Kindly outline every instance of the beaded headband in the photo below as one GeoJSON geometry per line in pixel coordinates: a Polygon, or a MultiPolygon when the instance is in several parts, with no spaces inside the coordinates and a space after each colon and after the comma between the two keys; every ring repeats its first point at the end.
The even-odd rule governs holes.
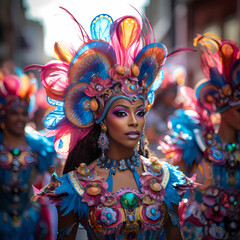
{"type": "Polygon", "coordinates": [[[57,107],[44,119],[44,125],[49,130],[48,135],[55,135],[55,148],[57,152],[65,155],[74,147],[76,143],[87,135],[95,124],[99,124],[105,117],[111,104],[118,99],[122,98],[132,102],[142,99],[147,106],[147,110],[151,109],[154,99],[154,91],[158,89],[162,81],[163,76],[162,71],[162,67],[165,62],[167,55],[167,49],[162,43],[151,43],[151,38],[155,41],[154,33],[147,19],[143,19],[147,32],[146,36],[142,31],[142,22],[134,16],[125,16],[113,21],[109,15],[103,14],[99,15],[92,20],[90,27],[91,37],[89,37],[85,30],[69,12],[64,9],[78,25],[82,38],[83,43],[77,51],[72,48],[68,48],[59,42],[55,43],[55,51],[58,61],[52,61],[44,66],[36,65],[29,66],[24,70],[35,69],[41,69],[41,81],[46,90],[48,102],[51,105],[57,107]]]}
{"type": "Polygon", "coordinates": [[[202,51],[201,62],[203,71],[207,78],[207,80],[203,80],[199,82],[196,86],[196,95],[198,100],[202,106],[206,109],[211,112],[221,112],[225,111],[232,106],[240,105],[240,52],[235,42],[231,41],[227,41],[222,39],[217,35],[211,33],[207,33],[202,35],[198,35],[194,40],[194,46],[199,45],[202,51]]]}

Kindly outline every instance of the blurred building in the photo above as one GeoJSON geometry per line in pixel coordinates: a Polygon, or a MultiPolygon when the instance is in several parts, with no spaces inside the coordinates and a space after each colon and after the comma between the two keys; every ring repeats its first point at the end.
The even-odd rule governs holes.
{"type": "Polygon", "coordinates": [[[27,20],[25,16],[25,9],[23,5],[23,0],[0,0],[0,65],[7,60],[13,61],[16,65],[23,68],[28,65],[33,63],[37,63],[41,64],[45,62],[47,57],[44,55],[43,46],[43,27],[39,22],[27,20]]]}
{"type": "MultiPolygon", "coordinates": [[[[157,40],[165,44],[168,48],[170,52],[179,47],[193,47],[193,38],[199,33],[212,32],[226,39],[232,40],[239,44],[240,38],[240,0],[159,0],[150,0],[149,5],[145,8],[146,15],[149,19],[155,32],[157,40]]],[[[186,53],[182,54],[178,54],[174,59],[168,59],[174,61],[178,64],[183,64],[187,69],[187,75],[186,84],[192,86],[199,80],[203,78],[203,75],[200,66],[200,62],[199,53],[186,53]]]]}
{"type": "MultiPolygon", "coordinates": [[[[213,32],[227,39],[230,39],[239,43],[240,39],[240,0],[152,0],[148,0],[145,9],[145,13],[153,27],[156,36],[156,40],[165,44],[170,52],[180,47],[192,47],[193,39],[197,33],[213,32]]],[[[24,0],[0,0],[0,64],[6,60],[13,60],[18,66],[23,67],[34,63],[43,64],[50,60],[44,53],[44,31],[41,22],[28,20],[25,15],[24,0]]],[[[186,85],[193,86],[195,82],[203,78],[202,72],[200,68],[200,62],[199,53],[181,53],[167,60],[172,61],[176,64],[180,64],[185,66],[187,70],[187,74],[186,85]]]]}

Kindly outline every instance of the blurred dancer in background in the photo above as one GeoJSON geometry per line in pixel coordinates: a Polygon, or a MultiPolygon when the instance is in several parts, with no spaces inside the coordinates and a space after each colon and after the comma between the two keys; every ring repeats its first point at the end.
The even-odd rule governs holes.
{"type": "Polygon", "coordinates": [[[194,193],[190,193],[189,197],[189,201],[183,201],[179,210],[182,223],[182,231],[184,239],[194,240],[199,239],[240,239],[240,141],[239,137],[240,123],[240,51],[234,42],[221,39],[219,36],[209,33],[197,36],[194,40],[194,45],[199,45],[202,52],[201,58],[203,71],[207,79],[200,81],[196,86],[195,91],[196,97],[191,90],[184,93],[189,99],[184,109],[176,111],[175,115],[170,117],[170,124],[172,128],[172,135],[165,138],[166,142],[161,142],[161,148],[168,158],[176,164],[181,166],[182,170],[190,175],[197,173],[197,181],[205,185],[205,187],[199,187],[194,193]],[[221,117],[217,127],[211,120],[211,114],[219,113],[221,117]]]}
{"type": "Polygon", "coordinates": [[[2,67],[0,74],[0,153],[0,231],[1,239],[6,240],[14,240],[53,239],[48,208],[42,200],[33,202],[28,206],[33,193],[32,188],[32,184],[37,184],[39,187],[42,184],[39,177],[52,166],[55,153],[52,143],[45,138],[35,133],[26,133],[25,130],[32,104],[33,96],[36,86],[26,74],[20,74],[18,69],[10,63],[2,67]]]}
{"type": "Polygon", "coordinates": [[[160,151],[158,149],[159,144],[159,140],[165,136],[168,130],[167,123],[168,116],[172,114],[176,109],[180,107],[180,104],[178,100],[178,88],[184,84],[186,76],[186,72],[184,67],[180,65],[170,65],[167,67],[163,67],[163,79],[161,87],[156,92],[156,97],[151,110],[146,117],[146,121],[145,132],[149,143],[148,144],[149,149],[154,152],[158,157],[162,156],[160,151]]]}

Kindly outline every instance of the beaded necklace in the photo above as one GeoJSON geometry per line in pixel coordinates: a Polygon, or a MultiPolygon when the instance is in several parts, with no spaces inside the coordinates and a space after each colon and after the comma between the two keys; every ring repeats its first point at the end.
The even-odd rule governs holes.
{"type": "Polygon", "coordinates": [[[221,165],[226,167],[229,175],[228,182],[230,185],[234,185],[236,182],[236,174],[238,170],[240,167],[240,144],[236,143],[222,143],[218,135],[216,134],[208,134],[207,137],[207,143],[208,147],[206,148],[205,152],[208,158],[212,163],[216,165],[221,166],[221,165]]]}
{"type": "Polygon", "coordinates": [[[133,174],[139,190],[141,189],[140,186],[140,180],[139,182],[140,177],[135,168],[135,166],[139,167],[139,155],[137,151],[135,151],[133,155],[129,158],[125,159],[117,160],[106,157],[105,158],[103,162],[101,159],[97,159],[97,165],[101,167],[99,168],[104,168],[107,170],[109,170],[109,175],[106,181],[107,181],[108,185],[108,189],[111,193],[112,192],[113,182],[112,175],[115,175],[117,166],[120,171],[124,171],[128,169],[130,169],[133,174]]]}

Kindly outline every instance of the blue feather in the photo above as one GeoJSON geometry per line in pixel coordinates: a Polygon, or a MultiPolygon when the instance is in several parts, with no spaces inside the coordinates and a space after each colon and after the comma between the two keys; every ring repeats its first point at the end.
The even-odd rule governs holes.
{"type": "Polygon", "coordinates": [[[69,181],[68,176],[68,174],[65,174],[60,177],[56,177],[58,180],[62,182],[60,186],[56,188],[56,193],[58,194],[65,193],[68,195],[64,196],[64,197],[59,205],[60,206],[60,210],[63,211],[63,216],[67,215],[69,212],[74,211],[75,214],[79,214],[77,215],[81,218],[83,216],[87,217],[89,212],[89,208],[87,204],[83,202],[82,201],[82,197],[78,194],[76,194],[75,190],[74,190],[72,185],[69,181]]]}
{"type": "Polygon", "coordinates": [[[54,100],[47,96],[47,101],[51,106],[55,106],[55,107],[59,106],[63,106],[64,105],[64,101],[62,101],[54,100]]]}
{"type": "Polygon", "coordinates": [[[104,40],[108,42],[110,42],[110,29],[112,22],[113,24],[113,20],[110,15],[105,14],[101,14],[97,16],[92,20],[90,27],[91,37],[93,39],[100,39],[104,40]]]}
{"type": "Polygon", "coordinates": [[[195,117],[197,113],[193,111],[189,110],[188,110],[179,109],[175,111],[175,114],[169,117],[169,123],[171,123],[171,129],[172,133],[170,136],[183,151],[183,158],[187,167],[191,167],[195,161],[197,164],[201,159],[203,154],[199,147],[198,147],[197,143],[195,139],[194,129],[200,129],[202,128],[198,120],[193,117],[195,117]],[[179,134],[181,131],[181,136],[179,139],[179,134]]]}
{"type": "Polygon", "coordinates": [[[64,108],[59,106],[60,107],[58,107],[47,115],[44,120],[44,125],[47,129],[51,130],[56,129],[61,122],[62,121],[66,118],[66,117],[65,113],[64,108]]]}

